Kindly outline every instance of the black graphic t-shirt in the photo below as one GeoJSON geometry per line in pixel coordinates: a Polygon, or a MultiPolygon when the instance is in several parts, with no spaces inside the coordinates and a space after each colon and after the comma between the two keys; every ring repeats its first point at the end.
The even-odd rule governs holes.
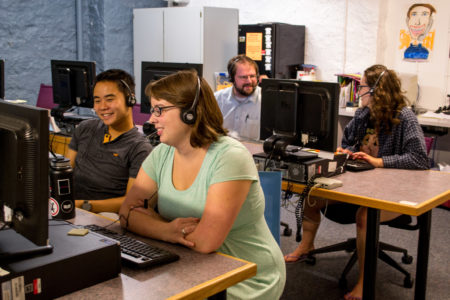
{"type": "Polygon", "coordinates": [[[367,126],[365,135],[362,140],[361,143],[360,147],[360,151],[364,152],[372,156],[373,157],[378,157],[379,144],[378,140],[378,136],[376,133],[372,122],[369,122],[368,126],[367,126]]]}

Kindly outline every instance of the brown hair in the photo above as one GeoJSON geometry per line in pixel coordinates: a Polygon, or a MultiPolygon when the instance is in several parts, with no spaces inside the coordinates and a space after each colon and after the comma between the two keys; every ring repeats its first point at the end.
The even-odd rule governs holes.
{"type": "MultiPolygon", "coordinates": [[[[192,130],[190,142],[193,147],[202,147],[218,140],[219,136],[227,135],[227,131],[223,126],[223,117],[212,90],[204,78],[200,78],[201,83],[199,96],[196,107],[192,108],[196,111],[196,120],[191,126],[192,130]]],[[[162,99],[167,101],[180,108],[182,112],[192,107],[196,94],[198,86],[198,76],[195,70],[180,71],[148,84],[145,90],[145,94],[150,98],[162,99]]]]}
{"type": "Polygon", "coordinates": [[[374,65],[364,70],[364,76],[368,85],[374,89],[372,97],[373,97],[371,105],[371,116],[374,123],[376,132],[379,133],[383,131],[388,134],[390,134],[394,126],[400,123],[398,116],[403,107],[407,106],[406,99],[401,89],[401,82],[394,70],[390,70],[382,65],[374,65]]]}
{"type": "Polygon", "coordinates": [[[415,7],[422,6],[428,8],[430,11],[430,17],[431,15],[431,14],[436,13],[436,11],[434,7],[430,4],[426,3],[422,4],[423,3],[418,3],[411,5],[409,9],[408,10],[407,14],[407,18],[410,18],[410,13],[415,7]]]}
{"type": "Polygon", "coordinates": [[[235,77],[237,69],[237,64],[242,64],[247,63],[253,66],[255,70],[257,76],[259,76],[259,69],[257,64],[254,60],[247,56],[243,54],[242,54],[235,56],[230,59],[227,65],[227,69],[229,74],[230,81],[233,82],[235,81],[235,77]]]}

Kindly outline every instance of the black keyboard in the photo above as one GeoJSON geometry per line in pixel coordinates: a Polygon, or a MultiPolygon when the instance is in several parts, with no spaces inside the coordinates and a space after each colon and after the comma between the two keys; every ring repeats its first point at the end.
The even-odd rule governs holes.
{"type": "Polygon", "coordinates": [[[347,160],[346,165],[346,170],[356,172],[361,171],[374,169],[375,167],[366,161],[364,160],[347,160]]]}
{"type": "Polygon", "coordinates": [[[179,259],[178,255],[166,250],[148,244],[131,237],[117,233],[113,231],[94,224],[92,225],[88,225],[82,226],[85,228],[100,235],[101,235],[119,242],[121,249],[121,257],[123,262],[135,267],[142,268],[162,264],[170,263],[179,259]]]}

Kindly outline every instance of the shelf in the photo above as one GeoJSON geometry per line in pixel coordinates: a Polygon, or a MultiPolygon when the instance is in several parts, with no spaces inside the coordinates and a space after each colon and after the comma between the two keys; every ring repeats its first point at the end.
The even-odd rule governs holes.
{"type": "MultiPolygon", "coordinates": [[[[418,117],[418,121],[420,125],[427,126],[441,127],[446,128],[450,128],[450,121],[449,119],[439,118],[438,117],[434,118],[426,117],[422,117],[420,114],[418,117]]],[[[339,113],[338,111],[339,116],[348,117],[353,117],[355,112],[357,108],[348,107],[346,108],[339,108],[339,113]]]]}
{"type": "Polygon", "coordinates": [[[345,108],[339,108],[339,109],[338,113],[340,117],[341,116],[353,117],[355,112],[357,108],[358,107],[347,107],[345,108]]]}
{"type": "Polygon", "coordinates": [[[433,118],[421,117],[419,114],[418,118],[419,124],[426,126],[432,126],[437,127],[450,128],[450,121],[449,119],[445,119],[433,118]]]}

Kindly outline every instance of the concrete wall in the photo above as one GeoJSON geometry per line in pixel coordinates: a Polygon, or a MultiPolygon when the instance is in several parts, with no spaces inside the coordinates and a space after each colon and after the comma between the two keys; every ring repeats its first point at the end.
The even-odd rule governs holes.
{"type": "MultiPolygon", "coordinates": [[[[265,22],[282,22],[306,26],[306,40],[305,63],[318,65],[316,76],[321,80],[336,82],[335,74],[345,72],[358,72],[375,63],[383,63],[392,68],[399,67],[392,60],[392,52],[395,36],[389,34],[396,22],[396,13],[398,9],[416,2],[412,0],[314,0],[245,0],[190,0],[188,6],[209,6],[239,8],[239,24],[251,24],[265,22]]],[[[36,102],[40,83],[51,84],[50,59],[77,60],[77,28],[76,1],[60,0],[0,0],[0,58],[5,59],[6,79],[6,99],[27,99],[31,105],[36,102]]],[[[146,7],[166,7],[168,2],[162,0],[82,0],[82,59],[97,61],[97,73],[109,68],[121,68],[133,74],[132,9],[146,7]]],[[[420,104],[424,107],[433,109],[441,105],[449,105],[446,95],[450,93],[450,60],[449,55],[450,27],[449,0],[434,0],[430,1],[437,9],[441,16],[438,24],[439,42],[443,43],[434,60],[438,62],[438,69],[428,67],[420,104]],[[438,83],[438,96],[427,97],[426,92],[430,83],[438,83]]],[[[450,161],[449,156],[450,135],[438,139],[438,149],[442,151],[437,153],[438,161],[450,161]]],[[[420,73],[424,67],[416,64],[412,71],[420,73]]]]}
{"type": "MultiPolygon", "coordinates": [[[[77,28],[76,1],[60,0],[1,0],[0,5],[0,58],[5,59],[5,98],[10,99],[25,99],[31,104],[35,104],[41,83],[51,85],[50,59],[77,60],[77,28]]],[[[81,0],[82,22],[82,60],[97,61],[97,73],[110,68],[121,68],[133,74],[132,12],[132,8],[155,7],[166,7],[168,2],[161,0],[130,0],[126,1],[106,0],[81,0]]]]}

